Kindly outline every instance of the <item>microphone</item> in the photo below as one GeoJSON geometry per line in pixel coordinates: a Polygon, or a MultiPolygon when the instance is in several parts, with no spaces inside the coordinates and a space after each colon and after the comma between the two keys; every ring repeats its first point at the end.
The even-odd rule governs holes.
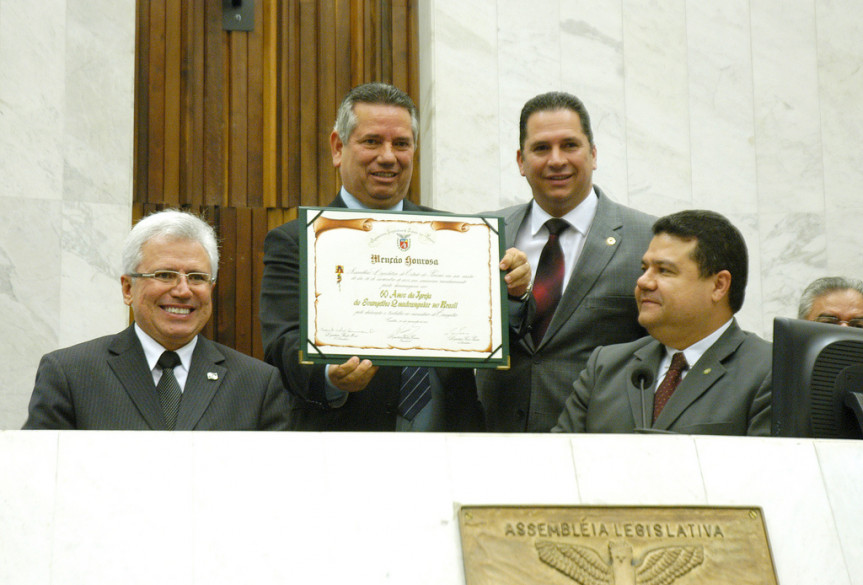
{"type": "Polygon", "coordinates": [[[640,389],[641,407],[642,424],[640,428],[635,428],[636,432],[644,432],[644,430],[649,428],[647,423],[645,411],[645,402],[644,398],[645,390],[649,389],[653,384],[654,378],[653,372],[645,367],[639,367],[632,373],[631,378],[632,384],[640,389]]]}
{"type": "Polygon", "coordinates": [[[642,389],[642,390],[652,385],[653,381],[653,373],[647,368],[642,367],[637,369],[632,373],[631,380],[634,385],[642,389]]]}

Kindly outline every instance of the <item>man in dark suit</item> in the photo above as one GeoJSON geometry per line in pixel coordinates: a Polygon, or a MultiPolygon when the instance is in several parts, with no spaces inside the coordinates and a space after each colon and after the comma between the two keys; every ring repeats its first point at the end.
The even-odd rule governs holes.
{"type": "Polygon", "coordinates": [[[743,305],[748,270],[746,245],[740,232],[724,217],[712,211],[687,210],[658,219],[653,228],[655,235],[641,262],[643,271],[637,282],[635,293],[641,323],[651,335],[633,342],[596,348],[575,384],[553,432],[628,433],[639,431],[721,435],[769,435],[772,373],[772,344],[739,328],[733,316],[743,305]]]}
{"type": "Polygon", "coordinates": [[[516,154],[519,167],[532,189],[533,201],[496,212],[505,218],[507,245],[526,252],[535,276],[533,296],[511,297],[511,314],[521,317],[510,338],[511,370],[505,371],[478,370],[477,380],[489,430],[499,432],[548,432],[557,420],[573,382],[595,346],[634,340],[645,334],[638,324],[632,290],[639,273],[640,259],[650,240],[653,217],[616,203],[592,183],[592,172],[596,167],[596,150],[587,109],[576,96],[555,91],[534,97],[525,104],[520,115],[520,147],[516,154]],[[537,294],[548,289],[548,285],[538,286],[549,272],[542,258],[561,258],[555,269],[560,276],[551,294],[537,294]],[[552,245],[550,226],[557,224],[563,230],[555,235],[558,247],[552,245]]]}
{"type": "MultiPolygon", "coordinates": [[[[265,240],[260,314],[266,361],[278,367],[291,396],[292,410],[291,428],[299,430],[388,431],[482,431],[484,426],[472,369],[429,368],[430,399],[417,415],[400,409],[403,368],[397,367],[379,367],[356,355],[342,364],[309,366],[299,364],[299,309],[300,291],[299,242],[300,224],[294,220],[270,231],[265,240]]],[[[330,140],[333,165],[339,169],[342,188],[329,207],[402,211],[430,210],[405,200],[411,180],[418,125],[416,109],[410,97],[402,91],[387,84],[371,83],[352,88],[341,104],[330,140]]],[[[509,250],[501,265],[509,271],[510,293],[523,294],[529,282],[529,268],[523,255],[509,250]]]]}
{"type": "Polygon", "coordinates": [[[124,274],[121,279],[124,302],[132,308],[135,323],[125,331],[46,354],[39,365],[25,429],[154,430],[286,430],[289,403],[276,368],[198,335],[212,314],[212,294],[218,267],[218,248],[214,231],[206,222],[188,213],[170,210],[152,214],[136,224],[125,241],[122,256],[124,274]]]}

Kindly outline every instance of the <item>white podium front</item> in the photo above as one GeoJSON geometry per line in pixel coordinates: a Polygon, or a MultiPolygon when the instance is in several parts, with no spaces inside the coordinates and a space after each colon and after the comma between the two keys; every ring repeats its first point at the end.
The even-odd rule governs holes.
{"type": "Polygon", "coordinates": [[[672,436],[589,435],[511,435],[284,433],[183,433],[0,431],[0,583],[5,585],[264,584],[464,584],[457,511],[459,505],[566,505],[757,506],[763,509],[778,579],[782,585],[863,585],[863,442],[843,441],[672,436]]]}

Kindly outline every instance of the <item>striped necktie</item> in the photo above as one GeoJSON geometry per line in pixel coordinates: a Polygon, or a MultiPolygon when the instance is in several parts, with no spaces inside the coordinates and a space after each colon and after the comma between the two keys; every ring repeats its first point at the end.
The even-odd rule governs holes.
{"type": "Polygon", "coordinates": [[[429,377],[429,369],[426,367],[409,366],[402,368],[401,379],[400,397],[398,405],[399,414],[408,420],[412,421],[417,414],[428,404],[431,399],[431,389],[429,377]]]}
{"type": "Polygon", "coordinates": [[[159,357],[158,364],[162,370],[162,375],[156,388],[168,429],[173,430],[176,424],[180,404],[182,396],[182,391],[172,369],[181,363],[178,354],[172,351],[166,351],[159,357]]]}

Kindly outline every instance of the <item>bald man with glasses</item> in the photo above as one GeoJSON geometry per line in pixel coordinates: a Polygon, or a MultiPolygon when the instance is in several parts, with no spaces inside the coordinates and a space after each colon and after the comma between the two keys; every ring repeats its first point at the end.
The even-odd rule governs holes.
{"type": "Polygon", "coordinates": [[[123,273],[120,279],[124,303],[132,308],[135,323],[120,333],[52,352],[41,358],[24,429],[153,430],[285,430],[288,425],[288,397],[276,368],[199,335],[212,314],[212,295],[218,268],[218,247],[214,231],[206,222],[191,214],[171,209],[150,215],[137,223],[127,238],[122,253],[123,273]]]}

